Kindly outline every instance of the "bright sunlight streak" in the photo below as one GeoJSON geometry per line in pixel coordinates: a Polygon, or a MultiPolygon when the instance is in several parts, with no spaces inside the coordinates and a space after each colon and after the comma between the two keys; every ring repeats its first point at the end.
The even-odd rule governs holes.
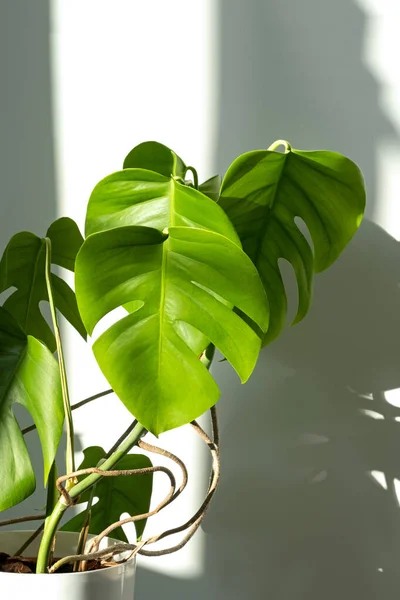
{"type": "MultiPolygon", "coordinates": [[[[217,4],[211,0],[149,0],[145,2],[90,0],[52,0],[52,35],[54,118],[59,214],[70,216],[83,226],[85,206],[94,184],[109,173],[121,168],[124,157],[132,147],[143,141],[155,140],[170,146],[190,164],[195,164],[203,180],[213,175],[212,162],[215,146],[217,90],[217,4]]],[[[162,435],[161,442],[186,462],[190,473],[200,474],[192,479],[190,489],[147,527],[149,535],[180,524],[198,509],[207,476],[191,431],[184,430],[178,435],[162,435]]],[[[84,408],[77,419],[77,432],[82,446],[96,443],[103,438],[110,446],[122,431],[128,415],[124,408],[108,397],[97,403],[98,426],[102,435],[89,434],[85,425],[89,414],[84,408]],[[110,404],[116,417],[110,419],[110,404]]],[[[72,332],[74,339],[74,352],[67,350],[67,362],[71,375],[71,392],[74,401],[108,387],[83,343],[76,352],[77,336],[72,332]]],[[[176,577],[194,577],[202,574],[205,548],[203,535],[200,531],[191,543],[178,554],[143,561],[147,569],[155,569],[176,577]]],[[[158,503],[165,492],[165,480],[154,476],[154,503],[158,503]]],[[[91,432],[94,429],[91,415],[91,432]]]]}
{"type": "Polygon", "coordinates": [[[364,61],[368,68],[372,72],[380,87],[379,102],[381,109],[398,135],[394,138],[377,140],[376,156],[377,170],[376,208],[373,217],[375,221],[396,239],[400,241],[400,206],[399,202],[400,190],[400,144],[397,139],[400,134],[400,71],[398,67],[398,57],[400,53],[400,38],[398,34],[398,28],[400,20],[400,4],[398,0],[356,0],[358,5],[364,10],[367,15],[366,32],[364,46],[364,61]]]}

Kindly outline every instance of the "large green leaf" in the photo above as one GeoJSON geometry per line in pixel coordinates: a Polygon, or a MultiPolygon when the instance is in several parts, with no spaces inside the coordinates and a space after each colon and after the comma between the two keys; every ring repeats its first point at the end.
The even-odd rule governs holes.
{"type": "Polygon", "coordinates": [[[184,178],[186,171],[186,166],[180,157],[166,146],[157,142],[152,141],[142,143],[131,150],[125,159],[123,165],[123,169],[132,168],[136,168],[154,171],[167,177],[174,176],[184,178]]]}
{"type": "Polygon", "coordinates": [[[12,316],[0,306],[0,510],[4,510],[13,506],[28,497],[35,490],[35,477],[23,436],[12,410],[13,403],[19,403],[29,411],[37,428],[42,447],[44,463],[44,476],[46,481],[53,463],[62,432],[63,420],[63,406],[59,373],[57,362],[47,347],[32,336],[26,336],[12,316]]]}
{"type": "MultiPolygon", "coordinates": [[[[153,474],[110,477],[104,477],[97,483],[94,496],[99,498],[98,502],[92,507],[89,534],[99,534],[107,527],[120,519],[122,514],[127,512],[131,516],[135,516],[149,512],[152,490],[153,474]]],[[[137,454],[128,454],[118,462],[115,469],[128,470],[139,469],[151,467],[152,463],[148,457],[137,454]]],[[[105,457],[105,451],[100,447],[94,446],[84,450],[84,459],[79,469],[94,467],[105,457]]],[[[65,524],[61,529],[65,531],[79,532],[84,524],[85,512],[81,512],[65,524]]],[[[135,523],[137,538],[140,539],[145,528],[146,520],[140,520],[135,523]]],[[[112,532],[111,537],[123,541],[128,541],[121,527],[112,532]]],[[[88,503],[91,489],[80,496],[80,503],[88,503]]]]}
{"type": "Polygon", "coordinates": [[[298,310],[294,323],[300,321],[308,311],[312,294],[313,274],[329,267],[349,242],[359,226],[365,208],[365,191],[361,172],[353,162],[339,154],[324,151],[316,152],[304,152],[290,149],[285,154],[273,151],[253,151],[240,156],[230,167],[223,181],[219,203],[231,219],[240,237],[244,249],[257,266],[269,300],[271,314],[270,326],[263,343],[271,342],[281,331],[286,321],[287,299],[278,262],[280,258],[286,259],[292,265],[297,279],[299,295],[298,310]],[[314,252],[295,221],[296,216],[304,220],[312,239],[314,252]]]}
{"type": "MultiPolygon", "coordinates": [[[[96,186],[89,201],[86,222],[86,231],[88,235],[92,233],[123,226],[138,225],[158,228],[161,232],[172,225],[210,229],[240,244],[236,231],[223,210],[210,199],[194,189],[180,183],[172,177],[166,177],[155,172],[141,169],[129,169],[113,174],[102,181],[96,186]]],[[[182,324],[180,328],[186,330],[186,340],[190,347],[199,348],[199,352],[207,346],[208,340],[201,334],[186,324],[182,324]]],[[[123,307],[130,310],[131,304],[127,303],[123,307]]]]}
{"type": "Polygon", "coordinates": [[[187,334],[192,330],[200,331],[206,340],[211,340],[233,366],[243,381],[249,377],[255,365],[260,347],[260,339],[243,319],[230,309],[235,305],[264,331],[269,324],[266,297],[256,269],[248,257],[236,244],[220,234],[202,229],[171,226],[168,237],[154,229],[132,226],[110,230],[89,236],[79,252],[76,263],[76,290],[79,308],[89,334],[103,317],[115,308],[131,303],[131,313],[113,325],[94,343],[93,350],[103,372],[120,399],[145,427],[157,435],[162,432],[184,424],[199,416],[218,401],[219,391],[214,380],[198,358],[199,353],[205,346],[196,346],[198,339],[187,334]]]}
{"type": "Polygon", "coordinates": [[[172,177],[167,177],[152,171],[140,169],[126,169],[108,176],[95,187],[89,200],[86,221],[86,235],[121,226],[139,225],[156,228],[162,231],[171,226],[182,226],[208,229],[217,232],[239,244],[239,239],[232,225],[223,210],[208,197],[193,188],[182,184],[172,177]]]}
{"type": "MultiPolygon", "coordinates": [[[[40,309],[40,302],[48,300],[48,296],[45,277],[45,240],[29,232],[22,232],[13,236],[6,247],[0,263],[0,292],[4,291],[13,286],[17,288],[4,303],[4,308],[15,317],[25,333],[33,336],[43,341],[54,352],[56,347],[54,336],[40,309]]],[[[47,233],[52,242],[52,263],[73,270],[76,255],[82,242],[82,238],[75,223],[69,219],[60,219],[51,225],[47,233]]],[[[55,274],[51,274],[53,292],[56,306],[64,316],[86,340],[86,332],[79,313],[74,292],[62,279],[55,274]]]]}

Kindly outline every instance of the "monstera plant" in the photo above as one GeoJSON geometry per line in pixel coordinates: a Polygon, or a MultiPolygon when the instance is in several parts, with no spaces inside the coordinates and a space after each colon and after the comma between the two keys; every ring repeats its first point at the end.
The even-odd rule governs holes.
{"type": "Polygon", "coordinates": [[[222,181],[219,175],[199,185],[197,172],[168,148],[156,142],[146,142],[134,148],[125,159],[123,169],[98,182],[88,201],[84,238],[71,218],[60,218],[51,225],[43,239],[29,232],[16,233],[7,244],[0,265],[0,292],[8,292],[0,311],[0,510],[6,510],[28,498],[35,490],[35,475],[23,437],[36,428],[42,445],[47,504],[40,528],[23,545],[43,531],[35,569],[37,573],[55,572],[68,562],[74,571],[85,571],[90,559],[110,565],[114,556],[124,550],[150,555],[174,551],[188,541],[199,525],[217,485],[219,473],[218,434],[215,406],[221,393],[209,370],[215,348],[234,369],[243,384],[250,377],[262,348],[280,335],[286,323],[288,302],[278,260],[285,259],[292,266],[298,285],[297,323],[306,316],[312,297],[314,274],[330,267],[356,233],[364,212],[365,194],[361,172],[350,159],[329,151],[297,151],[280,139],[266,150],[248,151],[233,162],[222,181]],[[180,459],[143,441],[147,431],[159,436],[164,432],[190,423],[210,448],[214,464],[208,494],[193,518],[155,537],[144,537],[145,520],[174,500],[186,485],[187,471],[180,459]],[[108,314],[122,306],[123,316],[96,337],[92,347],[96,359],[111,388],[71,407],[58,320],[59,311],[85,340],[108,314]],[[85,449],[83,464],[75,466],[73,409],[113,391],[132,415],[132,422],[109,452],[98,446],[85,449]],[[76,554],[52,560],[53,542],[65,512],[76,503],[82,511],[62,525],[63,530],[80,532],[76,554]],[[130,452],[135,446],[170,457],[182,470],[182,483],[179,488],[170,469],[154,466],[145,455],[130,452]],[[153,475],[158,470],[170,478],[171,491],[155,510],[149,511],[153,475]],[[166,550],[151,550],[151,545],[168,534],[187,531],[181,543],[166,550]],[[22,431],[13,412],[14,403],[22,404],[33,418],[33,425],[22,431]],[[210,439],[195,420],[210,409],[214,439],[210,439]],[[129,545],[121,525],[130,521],[136,524],[137,540],[129,545]],[[65,423],[67,445],[64,465],[56,456],[65,423]],[[99,550],[99,540],[107,534],[121,542],[105,550],[99,550]],[[61,277],[59,266],[75,273],[74,291],[61,277]],[[51,323],[43,316],[40,305],[44,302],[50,306],[51,323]],[[88,533],[95,536],[84,554],[88,533]]]}

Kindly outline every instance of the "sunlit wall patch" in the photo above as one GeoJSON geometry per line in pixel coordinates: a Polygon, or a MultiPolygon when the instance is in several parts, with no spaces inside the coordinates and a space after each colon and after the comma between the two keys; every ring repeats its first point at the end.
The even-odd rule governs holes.
{"type": "MultiPolygon", "coordinates": [[[[175,149],[191,164],[195,164],[203,181],[214,174],[213,161],[217,132],[218,48],[218,4],[212,0],[164,0],[100,2],[96,0],[52,0],[52,31],[51,42],[54,122],[58,195],[58,214],[72,216],[83,230],[85,207],[94,184],[107,174],[122,168],[122,158],[137,144],[145,140],[157,140],[175,149]]],[[[196,473],[183,497],[166,509],[160,518],[149,524],[148,533],[160,531],[173,523],[179,524],[195,512],[205,484],[206,470],[201,449],[190,432],[182,431],[163,435],[160,442],[173,452],[181,455],[191,472],[196,473]]],[[[81,414],[76,416],[76,430],[83,447],[96,444],[95,433],[97,424],[105,444],[111,445],[120,434],[128,414],[124,407],[110,396],[98,401],[97,410],[90,413],[91,431],[86,426],[89,413],[83,407],[81,414]],[[115,416],[104,431],[104,416],[111,402],[115,416]]],[[[70,372],[71,396],[78,399],[108,387],[88,349],[73,334],[66,333],[67,368],[70,372]]],[[[193,541],[177,554],[143,561],[146,567],[177,577],[197,577],[203,572],[205,548],[203,534],[199,531],[193,541]]],[[[163,483],[155,477],[154,501],[164,494],[163,483]]]]}

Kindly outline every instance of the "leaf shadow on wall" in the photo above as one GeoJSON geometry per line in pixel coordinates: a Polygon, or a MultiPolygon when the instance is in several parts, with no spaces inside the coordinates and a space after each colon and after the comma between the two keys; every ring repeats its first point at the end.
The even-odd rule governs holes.
{"type": "Polygon", "coordinates": [[[209,543],[207,554],[209,572],[225,561],[225,573],[229,564],[229,579],[214,571],[220,585],[233,598],[244,598],[247,588],[259,584],[259,592],[253,591],[255,599],[269,597],[279,600],[319,598],[343,598],[386,599],[397,598],[400,581],[398,566],[400,555],[400,511],[393,480],[400,479],[400,421],[400,409],[386,402],[384,391],[400,387],[400,248],[397,242],[376,225],[365,221],[343,259],[317,279],[313,309],[304,322],[289,330],[273,345],[265,350],[253,379],[237,395],[232,384],[233,408],[227,388],[221,402],[224,476],[213,509],[206,523],[209,543]],[[372,477],[371,470],[384,472],[387,483],[386,490],[372,477]],[[240,443],[245,431],[246,443],[240,443]]]}
{"type": "Polygon", "coordinates": [[[139,570],[138,587],[150,595],[162,586],[167,598],[227,597],[241,600],[250,594],[253,599],[273,598],[277,600],[342,599],[387,600],[397,598],[400,581],[398,562],[400,558],[400,511],[394,488],[394,478],[400,479],[400,421],[400,409],[390,405],[383,396],[386,390],[400,387],[400,245],[376,225],[364,220],[359,232],[342,258],[328,271],[317,278],[313,308],[306,319],[264,350],[253,377],[245,386],[240,386],[235,375],[225,363],[217,364],[214,370],[217,380],[223,380],[223,396],[219,404],[222,444],[222,475],[220,487],[205,521],[206,541],[204,576],[194,581],[177,580],[143,569],[139,570]],[[374,480],[370,471],[383,471],[389,484],[387,490],[374,480]]]}

